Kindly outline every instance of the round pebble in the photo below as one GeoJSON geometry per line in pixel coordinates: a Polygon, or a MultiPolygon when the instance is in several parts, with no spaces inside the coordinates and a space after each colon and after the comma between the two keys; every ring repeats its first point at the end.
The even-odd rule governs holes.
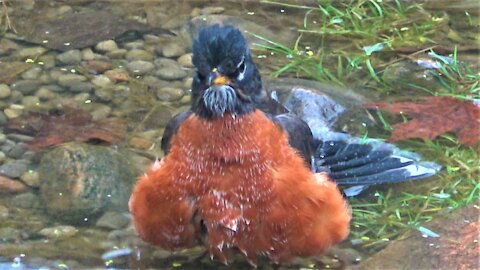
{"type": "Polygon", "coordinates": [[[92,83],[88,82],[77,81],[73,81],[67,86],[69,86],[69,90],[72,92],[85,92],[87,93],[93,91],[94,87],[94,86],[92,83]]]}
{"type": "Polygon", "coordinates": [[[40,81],[36,80],[18,80],[18,81],[13,84],[12,84],[11,88],[14,90],[17,90],[23,94],[28,95],[28,94],[32,94],[34,92],[39,88],[42,83],[40,81]]]}
{"type": "Polygon", "coordinates": [[[21,77],[22,79],[31,80],[35,80],[39,78],[42,71],[42,68],[38,67],[34,67],[28,70],[23,73],[22,73],[21,77]]]}
{"type": "Polygon", "coordinates": [[[87,80],[87,78],[85,76],[76,74],[63,74],[58,77],[58,83],[62,86],[69,87],[73,84],[78,82],[82,82],[87,80]]]}
{"type": "Polygon", "coordinates": [[[40,104],[40,99],[36,96],[26,96],[22,98],[22,104],[26,110],[31,111],[35,111],[35,110],[40,104]]]}
{"type": "Polygon", "coordinates": [[[9,86],[5,84],[0,84],[0,99],[4,99],[9,97],[11,94],[11,90],[9,86]]]}
{"type": "Polygon", "coordinates": [[[128,42],[124,44],[124,47],[130,50],[137,49],[141,49],[143,48],[145,43],[144,42],[143,40],[138,40],[134,41],[128,42]]]}
{"type": "Polygon", "coordinates": [[[115,230],[116,229],[120,229],[124,228],[128,225],[130,221],[130,217],[128,215],[116,212],[109,211],[111,212],[107,212],[97,221],[96,226],[98,227],[115,230]]]}
{"type": "Polygon", "coordinates": [[[40,184],[40,180],[38,172],[33,170],[29,170],[21,175],[20,178],[23,182],[29,186],[34,187],[38,187],[40,184]]]}
{"type": "Polygon", "coordinates": [[[107,56],[112,59],[120,59],[124,58],[126,54],[128,51],[125,49],[118,49],[107,53],[107,56]]]}
{"type": "Polygon", "coordinates": [[[95,46],[95,48],[96,50],[100,52],[110,52],[118,49],[118,47],[115,41],[113,40],[108,40],[100,42],[95,46]]]}
{"type": "Polygon", "coordinates": [[[75,235],[78,231],[78,229],[72,226],[65,225],[61,225],[59,226],[51,227],[40,230],[39,234],[46,237],[46,238],[53,239],[63,239],[71,237],[75,235]]]}
{"type": "Polygon", "coordinates": [[[129,80],[129,77],[128,72],[122,69],[112,69],[114,70],[109,70],[104,73],[104,75],[108,77],[111,80],[117,82],[124,82],[129,80]]]}
{"type": "Polygon", "coordinates": [[[23,155],[28,149],[28,145],[24,143],[17,143],[6,153],[10,158],[17,159],[21,158],[23,155]]]}
{"type": "Polygon", "coordinates": [[[14,206],[20,208],[26,209],[30,209],[34,207],[34,206],[38,201],[38,196],[30,192],[26,192],[28,193],[23,193],[16,196],[12,198],[11,203],[14,206]]]}
{"type": "Polygon", "coordinates": [[[103,75],[96,75],[91,81],[92,84],[96,86],[101,88],[106,87],[113,84],[113,83],[107,76],[103,75]]]}
{"type": "Polygon", "coordinates": [[[153,61],[154,57],[150,52],[143,50],[138,49],[134,49],[132,50],[127,52],[127,53],[125,57],[128,61],[153,61]]]}
{"type": "Polygon", "coordinates": [[[24,173],[27,171],[27,165],[22,162],[16,161],[14,162],[6,163],[0,166],[0,174],[11,178],[18,178],[24,173]]]}
{"type": "Polygon", "coordinates": [[[86,48],[81,51],[82,57],[83,60],[87,60],[86,61],[95,59],[95,53],[91,50],[93,49],[88,48],[86,48]]]}
{"type": "Polygon", "coordinates": [[[153,63],[145,61],[134,61],[127,64],[127,66],[128,70],[134,75],[144,75],[152,71],[155,67],[155,66],[153,63]]]}
{"type": "Polygon", "coordinates": [[[173,60],[164,58],[162,58],[155,60],[155,64],[158,68],[158,69],[155,73],[155,75],[161,79],[168,80],[177,80],[185,78],[187,76],[187,72],[181,68],[181,67],[178,62],[173,60]]]}
{"type": "Polygon", "coordinates": [[[179,44],[176,42],[166,43],[162,48],[162,55],[166,57],[177,57],[182,55],[185,54],[185,48],[184,46],[179,44]]]}
{"type": "Polygon", "coordinates": [[[12,119],[20,117],[23,113],[23,111],[22,109],[14,108],[8,108],[4,109],[4,111],[5,116],[9,119],[12,119]]]}
{"type": "Polygon", "coordinates": [[[164,87],[157,90],[156,95],[159,100],[166,101],[175,101],[180,99],[184,96],[184,92],[182,89],[171,87],[164,87]]]}
{"type": "Polygon", "coordinates": [[[188,68],[193,68],[194,66],[192,62],[192,53],[188,53],[181,56],[177,59],[177,62],[182,66],[188,68]]]}
{"type": "Polygon", "coordinates": [[[3,219],[8,218],[9,214],[9,211],[7,207],[3,205],[0,205],[0,219],[3,219]]]}
{"type": "Polygon", "coordinates": [[[7,141],[7,137],[4,133],[0,133],[0,144],[2,144],[6,142],[7,141]]]}
{"type": "Polygon", "coordinates": [[[57,60],[64,64],[71,65],[79,64],[82,59],[82,53],[79,51],[81,50],[70,50],[57,55],[57,60]]]}
{"type": "Polygon", "coordinates": [[[53,99],[57,97],[57,94],[51,91],[47,88],[41,88],[37,91],[36,95],[41,101],[45,101],[53,99]]]}
{"type": "Polygon", "coordinates": [[[42,47],[30,47],[22,49],[18,52],[18,53],[20,57],[25,58],[33,58],[43,54],[46,52],[46,49],[42,47]]]}

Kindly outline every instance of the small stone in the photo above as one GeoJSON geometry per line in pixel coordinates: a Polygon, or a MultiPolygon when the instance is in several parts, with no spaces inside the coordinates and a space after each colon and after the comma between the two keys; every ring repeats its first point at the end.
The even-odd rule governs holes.
{"type": "Polygon", "coordinates": [[[170,83],[169,81],[161,80],[159,78],[152,76],[145,76],[142,80],[143,84],[144,83],[152,89],[158,89],[170,85],[170,83]]]}
{"type": "Polygon", "coordinates": [[[192,86],[193,79],[194,78],[190,77],[185,79],[183,84],[183,88],[187,90],[190,90],[192,86]]]}
{"type": "Polygon", "coordinates": [[[184,105],[190,104],[191,100],[191,96],[190,95],[186,95],[184,96],[179,100],[180,104],[186,104],[184,105]]]}
{"type": "Polygon", "coordinates": [[[2,144],[6,142],[7,138],[7,137],[4,133],[0,133],[0,144],[2,144]]]}
{"type": "Polygon", "coordinates": [[[72,226],[65,225],[62,225],[58,226],[46,228],[45,228],[39,231],[39,234],[46,237],[46,238],[53,239],[63,239],[71,237],[75,235],[78,231],[78,229],[72,226]]]}
{"type": "MultiPolygon", "coordinates": [[[[0,228],[0,242],[3,242],[16,241],[20,239],[22,234],[20,230],[14,228],[8,227],[4,227],[0,228]]],[[[8,265],[7,268],[8,270],[8,265]]]]}
{"type": "Polygon", "coordinates": [[[99,227],[109,229],[120,229],[124,228],[129,224],[130,220],[129,216],[125,214],[109,211],[111,212],[107,212],[97,221],[96,226],[99,227]]]}
{"type": "Polygon", "coordinates": [[[91,81],[92,84],[96,86],[101,88],[106,87],[113,84],[113,83],[107,76],[103,75],[96,75],[91,81]]]}
{"type": "Polygon", "coordinates": [[[1,146],[1,151],[5,153],[11,150],[15,144],[15,142],[9,139],[7,139],[1,146]]]}
{"type": "Polygon", "coordinates": [[[139,49],[134,49],[132,50],[127,52],[126,56],[124,57],[129,61],[140,61],[138,60],[147,61],[153,61],[154,57],[152,54],[147,51],[139,49]]]}
{"type": "Polygon", "coordinates": [[[127,66],[128,70],[134,75],[144,75],[152,71],[155,67],[155,66],[153,63],[145,61],[134,61],[127,64],[127,66]]]}
{"type": "Polygon", "coordinates": [[[218,14],[222,13],[226,10],[224,9],[226,8],[219,6],[215,7],[208,7],[202,8],[200,12],[202,14],[200,15],[205,15],[218,14]]]}
{"type": "Polygon", "coordinates": [[[166,43],[162,48],[162,55],[165,57],[177,57],[182,55],[185,54],[185,48],[184,46],[179,44],[176,42],[166,43]]]}
{"type": "Polygon", "coordinates": [[[63,63],[63,64],[72,65],[79,64],[82,59],[82,53],[79,51],[81,50],[70,50],[57,55],[57,60],[63,63]]]}
{"type": "Polygon", "coordinates": [[[172,256],[172,252],[167,250],[161,249],[156,249],[152,254],[151,256],[156,259],[160,260],[164,260],[172,256]]]}
{"type": "Polygon", "coordinates": [[[110,52],[118,49],[118,47],[115,41],[113,40],[108,40],[100,42],[95,46],[95,48],[96,50],[100,52],[110,52]]]}
{"type": "Polygon", "coordinates": [[[39,91],[41,90],[45,90],[59,93],[60,92],[66,91],[65,90],[65,88],[55,84],[51,84],[49,85],[45,85],[40,87],[39,91]]]}
{"type": "Polygon", "coordinates": [[[8,218],[9,215],[9,211],[7,207],[3,205],[0,205],[0,219],[4,219],[8,218]]]}
{"type": "Polygon", "coordinates": [[[91,83],[87,82],[76,81],[72,81],[69,86],[69,90],[72,92],[83,92],[87,93],[93,91],[94,87],[95,86],[91,83]]]}
{"type": "Polygon", "coordinates": [[[85,76],[76,74],[63,74],[58,77],[58,81],[59,85],[67,87],[70,87],[73,83],[82,82],[86,81],[87,79],[85,76]]]}
{"type": "Polygon", "coordinates": [[[27,188],[27,186],[21,182],[4,176],[0,176],[0,194],[3,193],[15,193],[24,192],[27,188]]]}
{"type": "Polygon", "coordinates": [[[25,48],[20,50],[18,53],[20,57],[25,58],[34,58],[40,55],[43,55],[46,51],[46,49],[42,47],[28,47],[30,48],[25,48]]]}
{"type": "MultiPolygon", "coordinates": [[[[97,121],[105,119],[111,114],[112,110],[112,108],[107,105],[102,104],[98,104],[94,110],[90,113],[93,121],[97,121]]],[[[109,89],[110,92],[113,92],[111,91],[113,90],[109,89]]]]}
{"type": "Polygon", "coordinates": [[[9,86],[5,84],[0,84],[0,99],[4,99],[9,97],[11,94],[11,90],[9,86]]]}
{"type": "MultiPolygon", "coordinates": [[[[8,143],[11,140],[15,142],[30,142],[34,140],[34,137],[27,135],[16,133],[9,133],[7,136],[8,140],[9,138],[8,143]]],[[[14,145],[11,145],[13,146],[8,150],[9,152],[14,145]]]]}
{"type": "Polygon", "coordinates": [[[125,49],[118,49],[107,53],[106,55],[111,59],[120,59],[124,58],[127,52],[127,50],[125,49]]]}
{"type": "Polygon", "coordinates": [[[103,101],[107,102],[112,100],[113,96],[113,88],[111,87],[102,87],[95,89],[95,95],[102,101],[103,101]]]}
{"type": "Polygon", "coordinates": [[[83,60],[87,60],[86,61],[95,59],[95,53],[91,50],[93,49],[88,48],[86,48],[81,51],[82,57],[83,60]]]}
{"type": "Polygon", "coordinates": [[[57,94],[51,91],[47,88],[43,88],[43,87],[37,91],[36,96],[42,101],[46,101],[51,100],[57,97],[57,94]]]}
{"type": "Polygon", "coordinates": [[[143,40],[135,40],[137,41],[128,42],[124,44],[124,46],[125,48],[130,50],[137,49],[141,49],[143,48],[145,43],[144,42],[143,40]]]}
{"type": "Polygon", "coordinates": [[[39,63],[43,63],[43,67],[47,69],[52,68],[56,66],[56,57],[55,55],[47,54],[48,55],[43,55],[38,59],[39,63]]]}
{"type": "Polygon", "coordinates": [[[18,143],[14,146],[6,153],[8,157],[15,159],[18,159],[22,157],[24,153],[28,150],[28,145],[24,143],[18,143]]]}
{"type": "Polygon", "coordinates": [[[193,68],[194,66],[192,62],[192,53],[188,53],[181,56],[177,59],[177,62],[182,66],[188,68],[193,68]]]}
{"type": "Polygon", "coordinates": [[[18,178],[24,173],[27,171],[27,166],[24,162],[16,161],[14,162],[6,163],[0,166],[0,174],[6,176],[10,178],[18,178]]]}
{"type": "Polygon", "coordinates": [[[28,193],[23,193],[16,196],[12,198],[11,203],[12,206],[25,209],[30,209],[34,207],[34,206],[38,201],[38,196],[30,192],[26,192],[28,193]]]}
{"type": "Polygon", "coordinates": [[[146,150],[151,148],[154,143],[154,142],[148,139],[139,137],[134,137],[130,139],[129,144],[131,146],[134,148],[139,149],[146,150]]]}
{"type": "Polygon", "coordinates": [[[22,104],[27,111],[35,111],[38,107],[40,105],[40,101],[38,97],[36,96],[26,96],[22,98],[22,104]]]}
{"type": "Polygon", "coordinates": [[[109,70],[104,73],[104,75],[108,77],[111,80],[115,82],[124,82],[129,81],[129,77],[128,72],[122,69],[112,69],[114,70],[109,70]]]}
{"type": "Polygon", "coordinates": [[[158,68],[158,69],[155,73],[155,75],[159,77],[160,79],[169,80],[177,80],[185,78],[187,76],[187,72],[181,68],[181,66],[176,61],[169,59],[163,58],[155,60],[155,64],[158,68]]]}
{"type": "Polygon", "coordinates": [[[38,67],[34,67],[30,69],[21,74],[22,79],[29,80],[35,80],[39,78],[42,71],[42,68],[38,67]]]}
{"type": "Polygon", "coordinates": [[[42,84],[40,81],[36,80],[20,80],[11,85],[12,90],[16,90],[20,92],[25,95],[31,94],[37,90],[40,86],[42,84]]]}
{"type": "Polygon", "coordinates": [[[7,117],[6,116],[3,111],[0,111],[0,126],[1,126],[5,125],[8,121],[7,117]]]}
{"type": "Polygon", "coordinates": [[[184,92],[182,89],[171,87],[164,87],[162,88],[157,90],[156,95],[159,100],[166,101],[170,101],[168,102],[175,101],[180,99],[184,96],[184,92]]]}
{"type": "Polygon", "coordinates": [[[104,72],[111,69],[112,68],[112,64],[108,62],[99,60],[91,60],[84,63],[83,66],[88,71],[93,74],[103,73],[104,72]]]}
{"type": "Polygon", "coordinates": [[[40,180],[38,172],[33,170],[29,170],[21,175],[20,178],[23,182],[29,186],[34,187],[39,187],[40,183],[40,180]]]}
{"type": "Polygon", "coordinates": [[[23,116],[23,109],[15,108],[6,108],[3,113],[4,113],[7,119],[14,119],[20,117],[22,114],[23,116]]]}

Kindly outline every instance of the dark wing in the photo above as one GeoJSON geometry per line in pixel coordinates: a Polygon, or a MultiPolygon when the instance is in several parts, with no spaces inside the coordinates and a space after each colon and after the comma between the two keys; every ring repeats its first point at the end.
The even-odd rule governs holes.
{"type": "Polygon", "coordinates": [[[274,115],[266,114],[269,118],[287,132],[290,146],[296,149],[308,165],[309,167],[312,165],[313,149],[313,136],[311,131],[308,125],[300,118],[294,115],[290,114],[281,114],[273,116],[274,115]]]}
{"type": "Polygon", "coordinates": [[[165,128],[163,136],[161,142],[161,148],[164,152],[165,155],[169,152],[171,140],[173,136],[177,133],[179,127],[189,116],[193,114],[193,112],[189,110],[188,111],[182,112],[174,116],[167,124],[165,128]]]}
{"type": "Polygon", "coordinates": [[[436,174],[441,167],[433,162],[426,162],[422,161],[420,156],[414,153],[402,150],[391,144],[373,140],[369,141],[363,142],[352,137],[350,141],[334,140],[319,143],[314,155],[316,172],[327,172],[332,179],[336,181],[339,185],[366,185],[401,182],[411,180],[422,179],[436,174]]]}

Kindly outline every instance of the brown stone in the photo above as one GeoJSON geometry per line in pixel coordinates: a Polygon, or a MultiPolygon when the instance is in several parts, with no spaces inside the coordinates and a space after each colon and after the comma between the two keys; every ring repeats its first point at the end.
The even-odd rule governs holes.
{"type": "Polygon", "coordinates": [[[17,180],[11,179],[7,177],[3,176],[0,176],[0,193],[17,193],[24,192],[27,188],[27,186],[21,182],[17,180]]]}

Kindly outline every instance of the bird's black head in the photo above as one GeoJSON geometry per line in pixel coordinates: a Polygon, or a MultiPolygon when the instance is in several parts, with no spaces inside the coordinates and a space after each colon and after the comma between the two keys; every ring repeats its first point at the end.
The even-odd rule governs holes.
{"type": "Polygon", "coordinates": [[[262,84],[259,72],[254,64],[245,39],[239,30],[230,26],[224,26],[214,25],[202,29],[199,34],[197,39],[193,41],[193,63],[197,70],[192,82],[192,111],[201,117],[207,119],[211,119],[222,117],[226,114],[230,114],[234,116],[241,115],[251,112],[255,109],[255,104],[261,97],[262,84]]]}

